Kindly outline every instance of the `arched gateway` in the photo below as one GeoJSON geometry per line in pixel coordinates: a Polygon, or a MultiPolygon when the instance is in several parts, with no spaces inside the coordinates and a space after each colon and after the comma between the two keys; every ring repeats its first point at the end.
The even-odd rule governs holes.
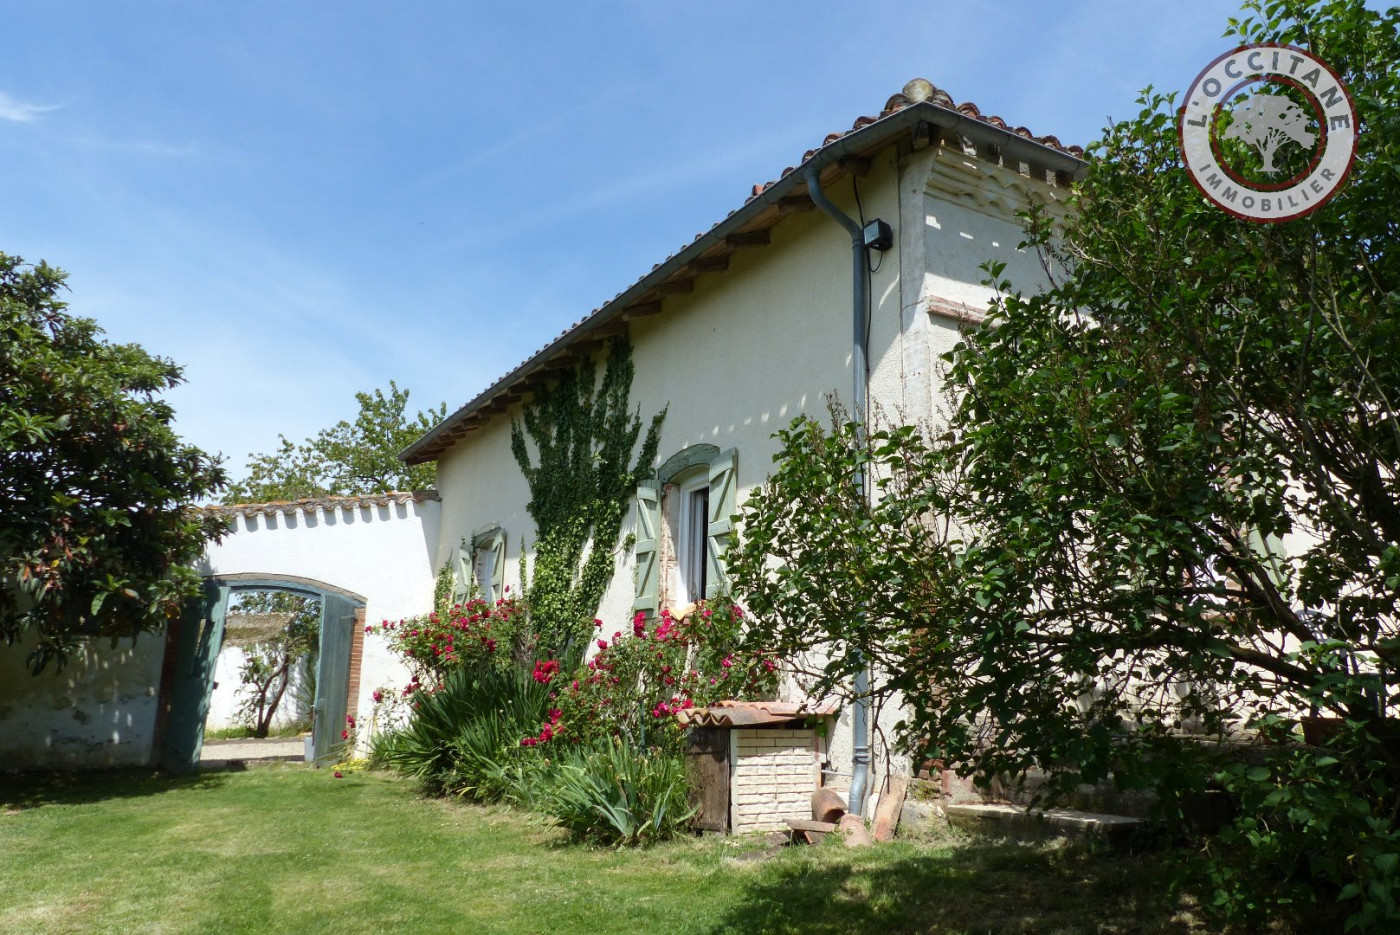
{"type": "Polygon", "coordinates": [[[162,691],[169,714],[158,759],[163,767],[174,772],[191,772],[197,769],[230,597],[238,591],[280,591],[318,599],[321,605],[321,635],[313,719],[313,743],[317,761],[336,756],[347,713],[363,716],[376,685],[401,682],[402,673],[395,662],[375,646],[365,651],[362,621],[399,618],[425,611],[430,606],[434,578],[433,553],[438,537],[439,502],[434,491],[415,492],[204,508],[231,520],[230,534],[208,548],[201,570],[205,577],[204,595],[190,604],[182,621],[168,633],[162,691]]]}

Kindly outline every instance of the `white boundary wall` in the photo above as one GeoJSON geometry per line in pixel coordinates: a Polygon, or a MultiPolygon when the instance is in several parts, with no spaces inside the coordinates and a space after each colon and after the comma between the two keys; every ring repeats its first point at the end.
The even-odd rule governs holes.
{"type": "Polygon", "coordinates": [[[165,636],[162,632],[140,634],[136,640],[91,639],[82,641],[61,670],[53,663],[36,677],[30,674],[24,663],[36,640],[28,633],[10,647],[0,641],[0,770],[55,769],[145,766],[151,764],[165,636]]]}
{"type": "MultiPolygon", "coordinates": [[[[305,578],[364,597],[366,624],[426,613],[431,609],[435,572],[432,559],[439,538],[440,506],[435,493],[336,498],[221,508],[232,519],[232,532],[207,549],[202,572],[212,575],[257,574],[272,578],[305,578]]],[[[365,635],[357,699],[348,708],[364,723],[373,708],[372,691],[383,684],[402,688],[409,675],[379,636],[365,635]]]]}

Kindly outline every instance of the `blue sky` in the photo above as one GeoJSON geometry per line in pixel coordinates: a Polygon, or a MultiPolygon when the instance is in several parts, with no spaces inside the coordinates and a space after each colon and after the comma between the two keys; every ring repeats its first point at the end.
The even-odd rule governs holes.
{"type": "Polygon", "coordinates": [[[1071,143],[1092,141],[1107,118],[1128,115],[1142,86],[1183,91],[1200,68],[1231,45],[1220,37],[1236,5],[1208,0],[1164,2],[844,4],[780,2],[497,4],[434,2],[53,2],[11,5],[0,72],[0,250],[68,269],[73,311],[96,318],[114,340],[135,341],[184,365],[188,383],[169,394],[187,439],[226,456],[237,475],[248,452],[272,449],[279,431],[297,440],[354,412],[353,392],[398,381],[422,407],[443,400],[453,409],[742,202],[753,183],[773,178],[830,132],[874,112],[911,77],[921,76],[987,112],[1071,143]]]}

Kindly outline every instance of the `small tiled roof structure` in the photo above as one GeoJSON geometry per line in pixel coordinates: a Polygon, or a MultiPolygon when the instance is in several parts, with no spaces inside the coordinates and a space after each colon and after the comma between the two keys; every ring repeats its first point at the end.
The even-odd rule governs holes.
{"type": "Polygon", "coordinates": [[[224,517],[282,514],[319,510],[328,511],[337,509],[350,510],[380,506],[439,500],[438,491],[426,489],[408,492],[397,491],[374,494],[347,496],[328,496],[295,500],[232,504],[213,504],[194,508],[199,512],[224,517]]]}
{"type": "Polygon", "coordinates": [[[801,720],[830,717],[837,713],[839,706],[834,703],[812,705],[803,703],[768,701],[743,701],[725,700],[705,707],[685,709],[676,712],[677,719],[683,727],[721,727],[726,728],[767,726],[783,724],[801,720]]]}
{"type": "Polygon", "coordinates": [[[628,321],[659,313],[667,296],[692,292],[697,275],[723,272],[735,250],[768,244],[772,228],[789,214],[813,209],[804,170],[816,168],[823,188],[844,174],[861,175],[868,169],[870,157],[900,138],[908,138],[912,148],[921,149],[941,143],[975,151],[979,158],[1051,184],[1066,186],[1083,177],[1088,168],[1080,146],[1065,146],[1054,136],[1036,136],[1024,127],[1012,127],[1000,117],[983,115],[973,103],[955,104],[950,96],[924,79],[914,79],[888,100],[879,115],[859,117],[849,130],[827,134],[821,145],[804,153],[801,165],[786,167],[777,180],[755,185],[742,206],[662,262],[628,288],[579,321],[415,441],[398,456],[410,465],[434,461],[464,436],[516,403],[552,371],[568,368],[603,346],[607,339],[623,332],[628,321]]]}
{"type": "Polygon", "coordinates": [[[274,638],[284,632],[297,614],[289,612],[246,613],[230,611],[226,616],[225,623],[224,640],[226,644],[241,648],[258,644],[274,638]]]}

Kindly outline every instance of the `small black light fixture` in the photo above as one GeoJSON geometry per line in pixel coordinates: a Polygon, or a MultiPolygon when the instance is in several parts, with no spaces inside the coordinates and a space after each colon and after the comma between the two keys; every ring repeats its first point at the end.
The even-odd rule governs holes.
{"type": "Polygon", "coordinates": [[[892,247],[893,239],[892,227],[884,220],[876,218],[866,223],[862,230],[863,241],[866,248],[883,252],[888,250],[892,247]]]}

